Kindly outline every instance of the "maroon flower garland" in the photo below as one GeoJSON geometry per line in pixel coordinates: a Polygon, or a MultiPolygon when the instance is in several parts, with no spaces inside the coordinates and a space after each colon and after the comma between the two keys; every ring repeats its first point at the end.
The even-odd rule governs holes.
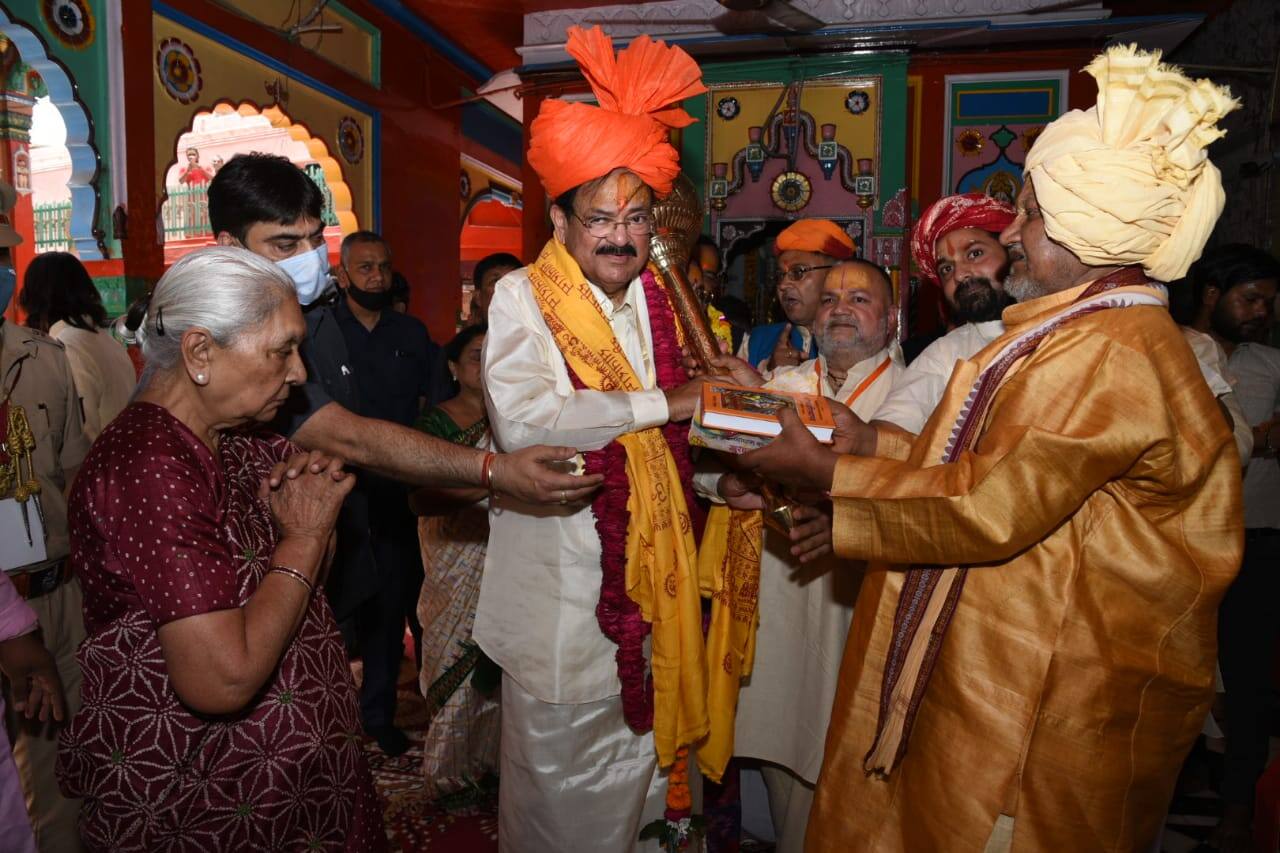
{"type": "MultiPolygon", "coordinates": [[[[652,676],[643,652],[643,642],[652,629],[626,591],[626,544],[630,518],[627,506],[631,487],[625,471],[626,452],[616,439],[601,449],[584,453],[587,474],[602,473],[605,479],[591,506],[602,548],[601,594],[596,612],[601,631],[618,646],[616,656],[625,722],[639,734],[652,729],[654,709],[652,676]]],[[[657,387],[663,390],[675,389],[689,380],[683,366],[673,312],[665,292],[648,269],[641,276],[649,315],[657,387]]],[[[687,425],[668,423],[660,428],[676,463],[696,540],[700,540],[706,518],[692,492],[693,466],[689,450],[687,425]]],[[[587,388],[570,366],[568,373],[575,389],[587,388]]]]}

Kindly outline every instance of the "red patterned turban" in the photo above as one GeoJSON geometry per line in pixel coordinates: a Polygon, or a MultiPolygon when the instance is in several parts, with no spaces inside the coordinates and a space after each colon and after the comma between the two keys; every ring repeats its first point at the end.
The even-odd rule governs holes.
{"type": "Polygon", "coordinates": [[[950,232],[963,228],[973,228],[995,233],[1003,231],[1015,218],[1014,208],[1007,203],[980,193],[968,193],[943,197],[927,208],[913,229],[911,243],[912,256],[920,272],[936,284],[940,282],[936,272],[936,259],[935,248],[938,240],[950,232]]]}

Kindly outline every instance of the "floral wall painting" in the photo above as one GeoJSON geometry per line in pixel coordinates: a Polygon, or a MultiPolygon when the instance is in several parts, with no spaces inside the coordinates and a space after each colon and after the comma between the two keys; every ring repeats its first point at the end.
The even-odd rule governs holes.
{"type": "Polygon", "coordinates": [[[1046,72],[952,75],[946,77],[947,116],[944,136],[944,166],[942,194],[980,192],[1012,202],[1021,188],[1023,165],[1028,150],[1045,126],[1064,112],[1067,98],[1068,73],[1065,69],[1046,72]]]}

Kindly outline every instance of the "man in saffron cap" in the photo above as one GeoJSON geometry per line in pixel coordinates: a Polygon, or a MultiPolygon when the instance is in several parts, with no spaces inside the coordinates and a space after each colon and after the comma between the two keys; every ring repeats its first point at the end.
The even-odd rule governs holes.
{"type": "Polygon", "coordinates": [[[841,456],[820,445],[787,413],[782,437],[742,459],[747,468],[786,484],[831,490],[835,552],[872,561],[856,605],[807,839],[809,851],[1019,850],[1148,850],[1157,838],[1182,760],[1199,732],[1213,695],[1216,610],[1240,563],[1242,534],[1240,463],[1229,429],[1205,383],[1186,381],[1198,368],[1157,283],[1181,277],[1200,253],[1225,202],[1220,179],[1204,148],[1223,134],[1215,123],[1236,105],[1227,92],[1160,64],[1159,55],[1117,45],[1087,66],[1100,88],[1096,107],[1067,114],[1047,127],[1028,156],[1016,217],[1000,236],[1012,262],[1004,286],[1019,302],[1004,311],[1005,333],[956,370],[921,434],[842,427],[841,456]]]}
{"type": "Polygon", "coordinates": [[[757,326],[748,333],[738,349],[738,356],[766,374],[778,367],[798,365],[817,356],[817,347],[812,328],[818,310],[827,271],[841,261],[852,259],[857,251],[853,239],[839,225],[827,220],[803,219],[787,227],[775,239],[774,252],[778,259],[776,284],[778,300],[787,319],[783,322],[757,326]]]}
{"type": "Polygon", "coordinates": [[[617,55],[602,30],[571,27],[566,48],[581,67],[601,106],[548,100],[531,126],[529,159],[552,200],[553,236],[533,263],[502,278],[492,295],[483,357],[490,420],[498,446],[510,450],[557,437],[585,450],[585,471],[604,474],[605,486],[590,505],[570,501],[550,509],[502,501],[492,510],[490,539],[474,628],[476,643],[503,669],[499,840],[502,851],[623,851],[658,848],[655,841],[636,843],[642,828],[654,821],[671,833],[689,832],[690,789],[688,747],[708,734],[709,718],[695,547],[696,507],[687,488],[692,475],[686,433],[702,383],[688,381],[681,364],[679,330],[666,293],[647,269],[653,200],[669,193],[680,166],[667,132],[692,122],[677,102],[704,91],[696,63],[684,52],[641,36],[617,55]]]}

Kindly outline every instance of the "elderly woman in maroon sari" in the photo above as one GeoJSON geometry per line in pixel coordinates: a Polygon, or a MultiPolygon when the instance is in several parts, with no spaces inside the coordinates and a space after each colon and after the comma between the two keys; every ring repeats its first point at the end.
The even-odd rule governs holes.
{"type": "Polygon", "coordinates": [[[84,799],[80,833],[88,849],[104,851],[382,850],[386,844],[378,805],[361,747],[355,691],[339,635],[321,587],[337,510],[353,482],[336,460],[303,456],[283,438],[261,429],[305,375],[298,351],[306,330],[290,279],[274,265],[244,250],[218,247],[196,251],[177,262],[157,284],[138,335],[147,364],[136,398],[98,438],[76,481],[69,507],[73,566],[83,585],[87,637],[78,654],[84,675],[82,707],[61,736],[57,771],[64,793],[84,799]]]}

